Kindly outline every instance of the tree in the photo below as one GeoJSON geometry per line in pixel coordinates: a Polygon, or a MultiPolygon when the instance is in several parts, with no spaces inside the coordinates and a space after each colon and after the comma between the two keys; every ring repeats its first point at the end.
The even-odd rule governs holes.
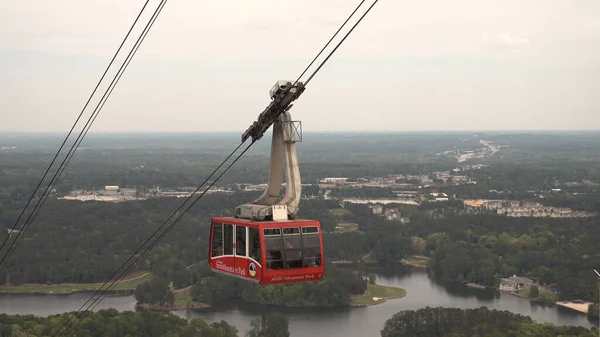
{"type": "Polygon", "coordinates": [[[251,330],[246,332],[246,337],[290,337],[289,328],[289,322],[288,318],[278,313],[263,315],[259,318],[256,319],[251,322],[251,330]]]}
{"type": "Polygon", "coordinates": [[[427,244],[426,240],[420,237],[413,236],[411,239],[413,251],[417,254],[422,255],[425,251],[427,244]]]}
{"type": "Polygon", "coordinates": [[[370,275],[369,273],[369,283],[371,284],[375,284],[376,279],[376,275],[371,273],[370,275]]]}
{"type": "Polygon", "coordinates": [[[588,307],[588,317],[591,319],[597,319],[600,317],[599,306],[598,304],[590,304],[588,307]]]}
{"type": "Polygon", "coordinates": [[[534,285],[532,285],[530,289],[529,296],[531,298],[535,298],[539,296],[539,290],[538,286],[534,285]]]}

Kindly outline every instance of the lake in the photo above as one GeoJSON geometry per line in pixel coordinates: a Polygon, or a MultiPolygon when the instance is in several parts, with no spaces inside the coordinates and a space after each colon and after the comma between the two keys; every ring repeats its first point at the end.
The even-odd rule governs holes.
{"type": "MultiPolygon", "coordinates": [[[[560,307],[544,307],[514,296],[491,290],[468,288],[461,285],[448,286],[437,283],[422,270],[402,268],[394,268],[394,270],[377,271],[377,283],[405,288],[407,292],[405,298],[389,300],[384,303],[372,306],[355,308],[340,308],[306,309],[286,308],[258,305],[235,301],[221,303],[217,306],[208,309],[173,311],[176,315],[188,319],[200,317],[209,322],[224,320],[236,326],[242,333],[249,328],[251,320],[259,317],[262,312],[282,312],[290,318],[290,331],[292,337],[311,337],[322,335],[333,337],[354,335],[365,336],[378,336],[386,320],[399,311],[404,310],[438,306],[464,308],[474,308],[485,306],[491,309],[505,310],[526,315],[539,322],[548,322],[558,325],[577,325],[587,327],[597,326],[597,322],[589,321],[586,315],[560,307]]],[[[42,316],[78,310],[91,294],[80,294],[66,295],[0,294],[0,313],[17,314],[33,314],[42,316]]],[[[131,295],[118,297],[107,297],[96,309],[114,308],[121,311],[135,309],[135,301],[131,295]]]]}

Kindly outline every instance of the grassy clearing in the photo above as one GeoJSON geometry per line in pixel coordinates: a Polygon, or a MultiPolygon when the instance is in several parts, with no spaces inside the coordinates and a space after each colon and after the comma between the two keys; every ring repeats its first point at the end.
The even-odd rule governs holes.
{"type": "Polygon", "coordinates": [[[430,259],[426,257],[422,256],[408,256],[402,260],[403,263],[407,265],[418,267],[426,267],[430,259]]]}
{"type": "Polygon", "coordinates": [[[191,287],[188,287],[188,288],[182,291],[178,292],[175,293],[175,301],[173,305],[173,306],[177,307],[192,306],[201,305],[205,305],[202,303],[200,303],[192,300],[190,290],[191,292],[191,287]]]}
{"type": "Polygon", "coordinates": [[[340,233],[353,232],[358,231],[358,224],[354,223],[339,223],[336,227],[336,232],[340,233]]]}
{"type": "Polygon", "coordinates": [[[347,214],[351,214],[351,212],[349,210],[342,208],[331,209],[331,213],[337,216],[342,216],[347,214]]]}
{"type": "MultiPolygon", "coordinates": [[[[104,283],[80,283],[74,284],[69,283],[65,284],[50,285],[40,284],[27,284],[16,286],[0,286],[0,293],[36,293],[59,294],[70,294],[83,291],[94,291],[100,289],[104,283]]],[[[133,290],[138,285],[152,279],[152,274],[145,272],[134,272],[125,279],[114,286],[113,290],[133,290]]]]}
{"type": "Polygon", "coordinates": [[[367,294],[363,295],[352,297],[351,301],[351,305],[356,306],[360,306],[376,304],[381,303],[390,298],[400,298],[405,296],[406,292],[404,289],[400,288],[393,287],[374,284],[368,284],[367,294]]]}

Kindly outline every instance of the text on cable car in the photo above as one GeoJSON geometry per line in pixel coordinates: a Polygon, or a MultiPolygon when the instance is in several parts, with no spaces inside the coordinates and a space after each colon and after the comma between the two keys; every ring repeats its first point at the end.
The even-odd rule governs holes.
{"type": "Polygon", "coordinates": [[[234,267],[226,265],[223,261],[216,261],[216,266],[215,264],[216,269],[222,270],[230,273],[237,274],[235,275],[247,276],[247,271],[245,268],[241,267],[234,267]]]}

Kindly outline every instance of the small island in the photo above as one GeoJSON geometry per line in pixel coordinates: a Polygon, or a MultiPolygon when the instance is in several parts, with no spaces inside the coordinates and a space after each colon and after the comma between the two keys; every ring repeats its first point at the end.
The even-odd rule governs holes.
{"type": "Polygon", "coordinates": [[[360,306],[366,306],[384,303],[386,300],[390,299],[401,298],[407,295],[404,289],[395,287],[380,285],[373,283],[369,283],[366,290],[365,294],[351,297],[350,305],[355,307],[360,306]]]}
{"type": "Polygon", "coordinates": [[[195,281],[191,284],[174,284],[166,281],[164,277],[156,276],[150,281],[137,286],[134,294],[138,307],[164,311],[193,309],[209,307],[224,300],[240,300],[250,303],[300,308],[305,307],[317,307],[364,306],[382,303],[389,299],[405,297],[406,293],[404,289],[376,284],[375,275],[350,269],[344,269],[329,265],[326,269],[326,274],[320,282],[307,282],[282,285],[272,285],[262,286],[249,282],[230,277],[215,274],[206,269],[205,264],[199,264],[193,271],[195,281]]]}
{"type": "MultiPolygon", "coordinates": [[[[360,307],[374,305],[383,303],[387,300],[405,297],[407,292],[401,288],[381,285],[373,283],[368,283],[367,290],[363,295],[355,295],[351,296],[349,306],[354,307],[360,307]]],[[[212,305],[199,302],[192,299],[191,291],[191,287],[187,287],[182,289],[173,289],[172,292],[174,295],[172,304],[167,301],[160,303],[155,303],[151,304],[138,302],[136,306],[139,307],[153,310],[164,311],[183,310],[207,308],[212,305]]]]}
{"type": "MultiPolygon", "coordinates": [[[[364,294],[351,296],[349,306],[356,307],[360,307],[374,305],[384,303],[386,300],[400,298],[406,296],[406,291],[401,288],[394,287],[375,284],[368,284],[368,289],[364,294]]],[[[191,294],[191,286],[183,289],[175,289],[172,291],[174,294],[174,300],[172,304],[165,303],[159,304],[137,303],[137,307],[161,311],[185,310],[194,309],[209,308],[211,305],[199,302],[193,300],[191,294]]]]}
{"type": "MultiPolygon", "coordinates": [[[[161,311],[168,311],[207,308],[221,300],[236,299],[251,303],[293,307],[336,307],[343,306],[359,307],[383,303],[387,300],[406,296],[406,290],[399,288],[377,284],[375,274],[337,267],[333,264],[328,264],[326,275],[322,281],[316,282],[269,286],[261,286],[241,280],[214,274],[210,271],[206,263],[196,263],[185,269],[189,274],[181,280],[170,281],[163,275],[141,270],[133,272],[115,285],[108,293],[119,295],[133,295],[137,302],[137,307],[161,311]]],[[[8,285],[0,286],[0,293],[25,294],[42,294],[65,295],[99,290],[105,283],[34,284],[8,285]]]]}

